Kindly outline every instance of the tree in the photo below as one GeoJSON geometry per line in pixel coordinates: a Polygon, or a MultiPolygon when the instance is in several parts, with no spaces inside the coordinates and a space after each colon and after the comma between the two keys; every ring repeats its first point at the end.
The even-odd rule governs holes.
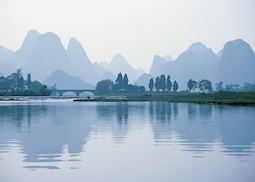
{"type": "Polygon", "coordinates": [[[112,92],[113,86],[114,85],[112,81],[110,80],[101,80],[103,81],[99,81],[96,86],[95,93],[98,94],[108,94],[112,92]]]}
{"type": "Polygon", "coordinates": [[[20,90],[19,87],[20,85],[21,87],[21,83],[22,71],[21,69],[16,69],[18,70],[14,73],[11,73],[13,74],[7,76],[7,78],[6,78],[8,83],[12,83],[8,85],[8,89],[12,91],[16,91],[20,90]]]}
{"type": "Polygon", "coordinates": [[[28,77],[27,81],[24,80],[21,69],[18,69],[16,72],[11,74],[6,77],[0,77],[0,95],[41,95],[39,96],[46,95],[50,95],[51,91],[52,90],[48,89],[46,85],[44,85],[37,81],[31,82],[30,81],[31,79],[31,75],[27,75],[28,77]],[[26,87],[27,89],[29,84],[30,90],[27,90],[26,87]]]}
{"type": "Polygon", "coordinates": [[[17,76],[15,77],[18,78],[22,77],[22,69],[17,69],[16,73],[13,73],[17,76]]]}
{"type": "Polygon", "coordinates": [[[129,84],[128,87],[128,92],[132,92],[135,93],[140,92],[144,92],[145,90],[144,86],[140,86],[129,84]]]}
{"type": "Polygon", "coordinates": [[[156,91],[158,92],[160,88],[160,78],[158,77],[156,77],[155,84],[156,91]]]}
{"type": "Polygon", "coordinates": [[[123,84],[123,80],[122,73],[119,73],[117,76],[117,78],[115,82],[115,84],[117,91],[121,91],[123,84]]]}
{"type": "Polygon", "coordinates": [[[30,90],[31,88],[31,82],[32,84],[31,78],[31,74],[29,72],[27,75],[27,80],[26,85],[27,83],[27,89],[30,90]]]}
{"type": "Polygon", "coordinates": [[[224,89],[223,86],[223,82],[221,81],[217,83],[216,84],[216,91],[222,91],[224,89]]]}
{"type": "Polygon", "coordinates": [[[149,82],[149,88],[151,92],[152,92],[152,91],[154,87],[154,81],[152,77],[149,82]]]}
{"type": "Polygon", "coordinates": [[[19,79],[18,77],[17,88],[18,91],[23,91],[24,89],[24,79],[22,75],[19,79]]]}
{"type": "Polygon", "coordinates": [[[164,93],[166,89],[166,79],[165,75],[162,74],[160,77],[160,90],[161,88],[164,93]]]}
{"type": "Polygon", "coordinates": [[[51,94],[51,90],[48,89],[46,85],[41,85],[40,92],[39,90],[40,95],[50,95],[51,94]]]}
{"type": "Polygon", "coordinates": [[[128,84],[128,78],[127,74],[125,74],[123,80],[123,89],[127,90],[128,84]]]}
{"type": "Polygon", "coordinates": [[[41,90],[42,84],[41,83],[37,81],[33,81],[31,85],[31,91],[34,92],[40,92],[40,88],[41,90]]]}
{"type": "Polygon", "coordinates": [[[166,87],[168,92],[170,92],[172,88],[172,84],[170,76],[168,74],[167,79],[166,87]]]}
{"type": "Polygon", "coordinates": [[[239,84],[230,84],[226,85],[226,86],[225,90],[228,91],[238,91],[240,86],[239,84]]]}
{"type": "Polygon", "coordinates": [[[178,84],[177,81],[174,81],[173,86],[173,91],[176,92],[177,92],[178,88],[178,84]]]}
{"type": "Polygon", "coordinates": [[[8,83],[6,78],[2,76],[0,78],[0,92],[7,92],[8,90],[8,83]]]}
{"type": "Polygon", "coordinates": [[[248,82],[244,83],[242,87],[240,88],[244,91],[255,91],[255,82],[251,83],[246,83],[248,82]]]}
{"type": "Polygon", "coordinates": [[[212,90],[212,85],[211,81],[205,79],[200,81],[199,80],[198,87],[202,92],[208,91],[209,92],[213,91],[212,90]]]}
{"type": "Polygon", "coordinates": [[[138,92],[145,92],[145,87],[143,86],[138,86],[138,92]]]}
{"type": "Polygon", "coordinates": [[[197,82],[195,80],[189,79],[189,81],[187,83],[188,88],[190,92],[197,87],[197,82]]]}

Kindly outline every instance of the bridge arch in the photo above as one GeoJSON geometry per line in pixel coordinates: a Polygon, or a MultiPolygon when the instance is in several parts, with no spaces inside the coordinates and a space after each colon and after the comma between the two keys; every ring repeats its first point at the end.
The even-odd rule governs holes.
{"type": "Polygon", "coordinates": [[[81,95],[88,96],[94,96],[94,92],[88,91],[82,91],[79,93],[80,94],[76,96],[83,96],[81,95]]]}
{"type": "Polygon", "coordinates": [[[64,96],[62,95],[68,92],[73,93],[78,97],[81,95],[79,94],[86,93],[91,93],[91,95],[94,95],[95,91],[96,90],[80,90],[76,89],[78,90],[66,89],[62,89],[64,90],[56,90],[52,91],[52,94],[60,96],[64,96]]]}

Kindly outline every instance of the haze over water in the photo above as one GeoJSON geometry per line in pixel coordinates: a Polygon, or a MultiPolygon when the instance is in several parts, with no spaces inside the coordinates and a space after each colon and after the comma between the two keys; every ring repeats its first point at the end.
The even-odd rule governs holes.
{"type": "Polygon", "coordinates": [[[47,102],[6,104],[0,104],[0,181],[38,181],[79,181],[183,181],[229,181],[233,182],[238,181],[252,182],[255,178],[254,170],[255,166],[255,107],[250,107],[203,105],[160,102],[98,103],[47,102]]]}

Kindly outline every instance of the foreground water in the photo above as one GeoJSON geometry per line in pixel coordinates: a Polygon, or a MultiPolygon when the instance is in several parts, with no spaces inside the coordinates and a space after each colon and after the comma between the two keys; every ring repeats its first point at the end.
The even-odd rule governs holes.
{"type": "Polygon", "coordinates": [[[39,182],[102,181],[125,181],[130,182],[153,181],[157,182],[172,181],[183,182],[187,181],[238,182],[255,182],[255,107],[240,107],[188,104],[178,104],[161,102],[121,103],[76,103],[64,101],[66,102],[0,103],[0,182],[23,182],[34,181],[39,182]]]}

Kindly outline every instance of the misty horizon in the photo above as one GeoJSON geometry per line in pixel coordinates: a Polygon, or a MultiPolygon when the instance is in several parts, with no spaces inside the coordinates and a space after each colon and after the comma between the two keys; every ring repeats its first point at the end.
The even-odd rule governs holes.
{"type": "MultiPolygon", "coordinates": [[[[62,38],[57,34],[54,32],[48,31],[50,32],[43,32],[43,33],[35,29],[30,29],[32,30],[28,30],[26,34],[24,36],[23,40],[21,40],[21,45],[15,50],[10,49],[4,45],[3,46],[0,42],[0,47],[2,47],[8,50],[15,52],[21,48],[27,35],[30,33],[28,32],[36,32],[40,34],[41,35],[49,33],[52,33],[58,37],[59,37],[60,40],[65,49],[67,49],[69,44],[70,44],[70,41],[74,40],[79,42],[83,48],[85,50],[90,62],[93,63],[106,63],[110,64],[115,55],[119,55],[123,56],[127,61],[129,65],[136,69],[141,69],[146,73],[150,73],[151,67],[153,63],[155,56],[159,56],[165,58],[166,61],[176,61],[177,58],[186,50],[190,47],[195,44],[202,44],[207,47],[207,48],[212,50],[215,54],[219,54],[223,49],[225,44],[228,42],[236,40],[242,40],[241,38],[237,38],[232,40],[229,40],[222,45],[222,49],[221,47],[218,51],[214,51],[211,47],[208,47],[207,45],[200,41],[196,41],[191,43],[186,47],[177,55],[174,57],[169,53],[170,54],[161,55],[157,53],[151,57],[152,58],[148,60],[149,66],[146,70],[144,67],[136,67],[130,63],[130,60],[126,59],[128,56],[129,55],[125,55],[121,52],[117,52],[114,54],[113,55],[111,59],[107,60],[108,59],[98,60],[92,60],[90,56],[86,49],[76,37],[70,37],[69,42],[68,40],[67,44],[63,44],[62,38]]],[[[250,45],[254,53],[254,50],[250,44],[245,40],[243,41],[247,42],[250,45]]]]}
{"type": "Polygon", "coordinates": [[[185,89],[187,81],[191,79],[199,80],[206,79],[210,80],[214,84],[220,81],[230,84],[243,84],[247,82],[251,83],[255,81],[255,77],[253,69],[255,66],[255,53],[249,44],[244,40],[240,39],[230,40],[224,43],[223,47],[219,52],[215,52],[208,46],[200,42],[193,43],[185,49],[175,58],[168,54],[162,56],[157,53],[149,60],[143,60],[150,64],[150,69],[145,71],[144,69],[134,67],[130,63],[126,56],[120,53],[116,53],[110,60],[100,62],[92,59],[85,48],[77,38],[71,37],[67,46],[64,46],[61,37],[53,32],[41,33],[34,29],[28,31],[22,43],[21,47],[14,51],[9,50],[2,46],[0,48],[0,74],[8,75],[20,68],[26,74],[31,73],[34,79],[42,82],[49,86],[58,85],[62,85],[61,88],[71,87],[82,88],[92,88],[101,80],[109,79],[114,81],[119,72],[126,73],[129,78],[129,82],[134,84],[144,86],[147,91],[150,78],[159,76],[162,74],[171,76],[171,78],[179,82],[181,89],[185,89]],[[65,78],[65,82],[62,78],[65,78]]]}
{"type": "Polygon", "coordinates": [[[174,59],[179,55],[194,42],[201,42],[214,50],[216,53],[222,49],[224,44],[228,41],[241,38],[246,41],[254,50],[255,46],[254,38],[255,26],[253,19],[255,10],[254,1],[250,0],[239,1],[237,0],[214,1],[206,0],[195,0],[191,1],[179,0],[167,1],[163,0],[155,1],[147,1],[143,0],[137,1],[132,0],[110,1],[97,0],[93,1],[86,1],[76,0],[72,1],[64,0],[59,1],[41,0],[16,0],[8,1],[4,0],[0,2],[0,22],[2,22],[2,27],[0,31],[0,45],[12,50],[17,50],[20,46],[24,37],[28,30],[35,29],[41,32],[54,32],[61,37],[64,46],[66,47],[71,37],[75,37],[81,42],[92,61],[108,61],[117,53],[124,55],[131,65],[136,68],[142,67],[146,72],[150,68],[152,57],[157,54],[162,56],[170,54],[174,59]]]}

